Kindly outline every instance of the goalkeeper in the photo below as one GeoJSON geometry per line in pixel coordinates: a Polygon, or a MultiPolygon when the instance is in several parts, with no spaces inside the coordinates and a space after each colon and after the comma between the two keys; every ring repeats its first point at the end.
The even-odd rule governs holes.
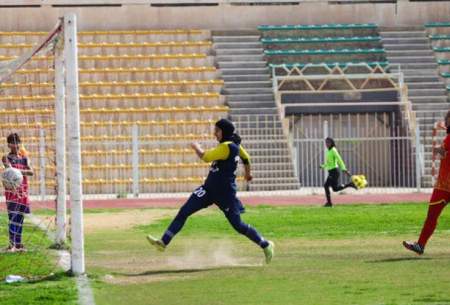
{"type": "Polygon", "coordinates": [[[320,166],[328,171],[328,177],[325,182],[324,187],[327,201],[323,207],[332,207],[331,195],[329,188],[331,187],[334,192],[337,192],[349,187],[357,189],[356,185],[352,182],[345,185],[339,184],[339,175],[340,177],[339,169],[350,177],[352,177],[350,173],[347,169],[344,162],[341,157],[336,147],[335,143],[333,139],[328,137],[325,141],[325,144],[327,148],[326,155],[326,162],[320,166]]]}
{"type": "Polygon", "coordinates": [[[18,169],[22,172],[23,180],[20,186],[16,189],[5,189],[5,196],[8,214],[9,224],[9,245],[6,251],[13,252],[23,252],[25,249],[22,243],[22,230],[24,218],[24,214],[30,213],[28,193],[28,183],[27,176],[33,176],[33,171],[28,160],[25,149],[21,148],[21,141],[19,136],[16,132],[7,136],[7,144],[10,151],[7,155],[3,156],[2,160],[4,167],[13,167],[18,169]]]}

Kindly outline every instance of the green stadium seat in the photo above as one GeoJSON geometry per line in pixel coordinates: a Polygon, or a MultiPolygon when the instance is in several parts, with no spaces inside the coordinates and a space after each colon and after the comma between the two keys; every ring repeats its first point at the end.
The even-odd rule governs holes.
{"type": "Polygon", "coordinates": [[[442,72],[441,75],[443,78],[450,78],[450,72],[442,72]]]}
{"type": "Polygon", "coordinates": [[[448,92],[449,90],[450,92],[450,85],[449,85],[446,87],[448,92]]]}
{"type": "Polygon", "coordinates": [[[430,28],[445,27],[450,27],[450,22],[429,22],[431,23],[426,23],[425,26],[426,28],[430,28]]]}
{"type": "Polygon", "coordinates": [[[349,66],[357,66],[366,64],[371,67],[377,66],[378,65],[382,67],[389,65],[389,61],[375,61],[373,62],[334,62],[312,63],[299,63],[301,62],[296,63],[274,64],[270,64],[268,65],[272,68],[290,68],[297,67],[302,68],[308,65],[311,67],[321,67],[325,65],[329,67],[333,67],[338,66],[342,68],[349,66]]]}
{"type": "Polygon", "coordinates": [[[365,24],[333,24],[299,25],[264,25],[258,26],[258,30],[263,31],[268,31],[289,30],[320,30],[337,29],[335,30],[342,29],[342,30],[349,29],[373,29],[378,28],[376,24],[367,23],[365,24]]]}
{"type": "Polygon", "coordinates": [[[438,65],[450,65],[450,60],[448,59],[442,59],[438,60],[438,65]]]}
{"type": "Polygon", "coordinates": [[[429,35],[429,38],[432,40],[450,40],[450,35],[447,35],[443,34],[441,35],[429,35]]]}
{"type": "Polygon", "coordinates": [[[443,53],[450,52],[450,47],[434,47],[433,50],[434,52],[438,52],[443,53]]]}
{"type": "Polygon", "coordinates": [[[265,50],[264,53],[269,56],[284,55],[330,55],[347,54],[351,55],[352,54],[376,54],[385,53],[385,50],[382,48],[374,48],[372,49],[312,49],[298,50],[294,49],[288,50],[265,50]]]}
{"type": "Polygon", "coordinates": [[[353,36],[347,37],[310,37],[288,38],[262,38],[261,41],[264,44],[276,44],[307,43],[331,43],[354,42],[366,42],[379,41],[382,39],[378,36],[353,36]]]}

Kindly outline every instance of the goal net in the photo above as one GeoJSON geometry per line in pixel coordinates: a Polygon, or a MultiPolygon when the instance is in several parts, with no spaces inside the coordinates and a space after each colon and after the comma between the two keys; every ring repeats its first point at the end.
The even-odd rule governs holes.
{"type": "MultiPolygon", "coordinates": [[[[65,103],[69,103],[65,89],[69,80],[66,54],[76,55],[76,35],[70,38],[70,42],[75,45],[75,52],[68,53],[65,39],[68,17],[64,16],[50,32],[0,32],[0,144],[4,168],[13,167],[20,169],[24,176],[22,184],[14,190],[3,189],[3,201],[0,218],[0,237],[4,245],[0,255],[0,277],[4,278],[11,274],[23,276],[27,279],[46,276],[55,270],[61,257],[57,252],[52,250],[52,245],[60,248],[71,243],[66,240],[67,227],[65,202],[66,198],[66,167],[65,146],[65,103]]],[[[71,15],[70,26],[76,26],[73,15],[71,15]]],[[[80,251],[80,242],[77,241],[76,249],[80,251]]],[[[76,222],[79,228],[81,224],[79,219],[76,222]]],[[[66,267],[70,267],[70,262],[65,262],[66,267]]],[[[75,195],[79,202],[82,197],[75,195]]],[[[72,121],[73,126],[80,123],[72,121]]]]}

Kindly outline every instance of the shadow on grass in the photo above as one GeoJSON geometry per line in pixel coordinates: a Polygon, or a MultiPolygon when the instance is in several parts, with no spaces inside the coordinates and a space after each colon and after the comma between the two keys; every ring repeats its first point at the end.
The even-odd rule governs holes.
{"type": "Polygon", "coordinates": [[[189,274],[214,271],[227,270],[235,268],[243,269],[250,269],[254,267],[230,266],[223,266],[221,267],[212,267],[202,268],[182,269],[178,269],[156,270],[150,270],[139,273],[127,273],[115,272],[111,274],[122,276],[131,277],[147,276],[158,275],[181,274],[185,273],[189,274]]]}
{"type": "Polygon", "coordinates": [[[406,261],[410,261],[427,260],[432,260],[432,258],[428,257],[402,257],[400,258],[393,258],[383,259],[377,260],[365,261],[365,263],[389,263],[406,261]]]}
{"type": "Polygon", "coordinates": [[[30,283],[36,283],[52,281],[59,281],[64,279],[68,277],[72,277],[73,275],[69,274],[71,273],[69,272],[59,271],[61,272],[52,273],[48,275],[44,276],[42,276],[30,279],[25,282],[30,283]]]}

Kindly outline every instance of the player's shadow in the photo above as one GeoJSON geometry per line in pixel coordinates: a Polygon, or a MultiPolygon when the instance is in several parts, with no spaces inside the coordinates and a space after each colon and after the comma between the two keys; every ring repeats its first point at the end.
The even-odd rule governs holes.
{"type": "Polygon", "coordinates": [[[398,258],[390,258],[377,260],[365,261],[365,263],[392,263],[406,261],[413,261],[426,260],[430,260],[433,258],[427,257],[402,257],[398,258]]]}
{"type": "Polygon", "coordinates": [[[228,266],[225,266],[221,267],[212,267],[202,268],[182,269],[178,269],[156,270],[150,270],[139,273],[127,273],[115,272],[112,274],[116,275],[130,277],[148,276],[157,275],[181,274],[190,274],[197,273],[214,271],[227,270],[234,268],[240,268],[238,269],[247,268],[251,268],[249,267],[244,267],[240,266],[232,267],[228,266]]]}

